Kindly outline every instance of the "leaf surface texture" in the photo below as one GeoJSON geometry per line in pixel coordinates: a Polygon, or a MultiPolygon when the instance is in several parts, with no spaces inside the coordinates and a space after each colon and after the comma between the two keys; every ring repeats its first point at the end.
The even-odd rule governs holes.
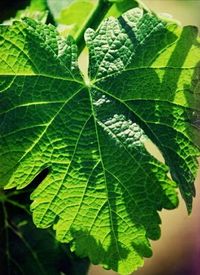
{"type": "Polygon", "coordinates": [[[200,51],[197,30],[192,27],[181,28],[170,23],[166,23],[152,14],[137,8],[127,12],[118,19],[110,18],[105,20],[97,31],[87,30],[85,37],[89,52],[89,80],[84,80],[77,66],[77,48],[72,38],[63,39],[59,37],[54,27],[41,24],[29,19],[14,23],[11,27],[1,26],[0,31],[0,73],[1,77],[0,88],[1,120],[0,126],[1,140],[1,184],[7,188],[24,188],[45,168],[49,168],[49,174],[39,185],[32,194],[32,209],[35,224],[43,229],[53,224],[57,238],[60,242],[69,242],[78,255],[89,257],[92,262],[117,271],[123,274],[128,274],[143,264],[143,257],[151,257],[150,239],[157,239],[160,235],[160,219],[158,213],[162,208],[171,209],[177,207],[176,183],[180,189],[189,211],[191,211],[193,197],[195,193],[193,184],[197,168],[198,142],[199,131],[193,121],[198,112],[199,58],[200,51]],[[164,156],[166,164],[160,162],[145,148],[148,137],[155,143],[164,156]],[[172,180],[166,175],[170,169],[172,180]]]}

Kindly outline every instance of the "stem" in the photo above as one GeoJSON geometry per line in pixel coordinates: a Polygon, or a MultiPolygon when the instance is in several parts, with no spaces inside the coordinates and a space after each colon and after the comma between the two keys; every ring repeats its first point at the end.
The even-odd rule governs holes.
{"type": "Polygon", "coordinates": [[[6,200],[6,196],[3,189],[0,188],[0,203],[2,200],[2,202],[6,200]]]}
{"type": "Polygon", "coordinates": [[[18,207],[18,208],[22,209],[29,215],[31,215],[31,212],[26,208],[27,207],[21,204],[16,201],[8,199],[6,201],[14,206],[18,207]]]}
{"type": "Polygon", "coordinates": [[[113,4],[114,3],[109,2],[106,0],[99,0],[99,2],[96,8],[82,29],[79,35],[76,40],[76,41],[78,48],[78,54],[79,56],[85,46],[84,34],[87,28],[90,28],[97,29],[98,27],[113,4]]]}

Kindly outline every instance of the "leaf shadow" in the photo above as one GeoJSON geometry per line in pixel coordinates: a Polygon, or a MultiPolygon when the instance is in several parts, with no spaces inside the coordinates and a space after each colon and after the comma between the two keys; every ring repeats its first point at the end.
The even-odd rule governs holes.
{"type": "MultiPolygon", "coordinates": [[[[195,197],[194,180],[194,176],[191,172],[189,167],[185,167],[185,158],[188,158],[187,162],[189,166],[191,162],[194,170],[196,156],[185,156],[189,154],[185,151],[180,157],[177,153],[177,150],[184,150],[178,144],[182,138],[185,138],[183,133],[178,132],[172,127],[176,125],[177,117],[178,115],[184,126],[184,130],[189,139],[199,145],[199,135],[197,130],[193,131],[191,128],[192,121],[194,121],[194,116],[199,117],[199,111],[194,112],[195,105],[198,109],[197,103],[198,91],[195,96],[195,85],[199,88],[199,67],[197,63],[192,77],[191,84],[189,87],[184,86],[181,91],[177,90],[177,85],[181,75],[184,64],[189,52],[194,45],[198,46],[200,44],[197,40],[198,32],[197,28],[189,26],[183,27],[183,28],[175,47],[167,63],[162,79],[159,78],[156,72],[156,69],[150,68],[139,78],[137,74],[139,80],[145,79],[145,86],[142,84],[137,86],[140,91],[147,94],[147,96],[153,94],[153,99],[140,102],[139,95],[136,94],[136,101],[127,100],[126,104],[136,111],[135,119],[163,154],[166,163],[170,168],[172,179],[178,183],[181,193],[186,203],[188,211],[191,212],[192,203],[192,199],[191,195],[195,197]],[[186,106],[190,106],[189,108],[170,104],[174,102],[175,98],[179,96],[179,92],[183,92],[182,99],[186,101],[186,106]],[[156,124],[146,123],[144,121],[148,121],[151,115],[160,123],[158,131],[156,124]],[[159,107],[156,103],[157,99],[161,99],[159,107]],[[165,121],[167,125],[170,121],[171,127],[166,127],[165,121]],[[165,103],[166,107],[163,109],[165,101],[169,101],[169,104],[165,103]],[[159,141],[162,137],[162,142],[159,141]]],[[[134,36],[134,35],[127,23],[122,18],[121,23],[128,31],[129,37],[134,36]]],[[[155,51],[158,51],[157,44],[155,49],[147,54],[149,54],[148,60],[153,60],[148,65],[149,67],[154,60],[151,56],[156,56],[155,51]]],[[[138,66],[137,56],[144,56],[139,52],[144,50],[139,49],[134,56],[134,61],[138,66]]],[[[171,33],[171,44],[176,41],[176,36],[171,33]]],[[[189,69],[186,64],[185,70],[189,69]]],[[[126,83],[123,88],[125,91],[126,83]]],[[[135,43],[135,37],[132,42],[135,43]]],[[[148,43],[148,38],[147,41],[144,46],[148,43]]],[[[112,89],[115,90],[115,89],[112,85],[112,89]]],[[[170,42],[167,38],[168,43],[170,42]]]]}
{"type": "MultiPolygon", "coordinates": [[[[73,237],[73,241],[71,244],[71,250],[75,252],[78,256],[82,258],[85,257],[89,257],[90,261],[95,265],[99,264],[99,263],[106,269],[111,269],[111,268],[116,271],[118,270],[118,263],[119,259],[116,256],[114,252],[112,244],[112,239],[110,245],[109,244],[106,250],[101,242],[102,241],[97,241],[90,233],[90,232],[85,229],[80,229],[74,230],[76,229],[72,228],[71,233],[73,237]]],[[[121,258],[122,261],[127,258],[127,256],[129,252],[129,250],[119,245],[120,246],[121,258]]]]}

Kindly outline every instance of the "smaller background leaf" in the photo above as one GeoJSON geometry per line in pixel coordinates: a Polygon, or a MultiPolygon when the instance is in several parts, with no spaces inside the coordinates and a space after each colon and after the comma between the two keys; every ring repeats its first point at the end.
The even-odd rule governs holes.
{"type": "Polygon", "coordinates": [[[123,13],[129,10],[130,9],[134,8],[139,6],[138,2],[134,0],[125,0],[119,1],[115,0],[111,1],[113,0],[109,1],[114,3],[113,4],[109,11],[108,12],[106,16],[106,17],[115,16],[113,17],[118,17],[123,13]]]}
{"type": "Polygon", "coordinates": [[[72,35],[75,39],[80,35],[81,31],[84,27],[96,9],[98,4],[98,0],[69,0],[63,1],[47,0],[48,6],[53,16],[55,21],[58,26],[58,29],[61,34],[62,35],[66,37],[68,35],[72,35]]]}

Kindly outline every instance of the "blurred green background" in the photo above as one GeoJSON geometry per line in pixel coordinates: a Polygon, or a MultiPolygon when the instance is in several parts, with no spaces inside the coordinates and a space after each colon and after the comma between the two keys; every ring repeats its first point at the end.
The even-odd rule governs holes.
{"type": "MultiPolygon", "coordinates": [[[[165,210],[161,212],[162,225],[161,228],[162,233],[161,235],[161,239],[157,241],[152,241],[153,257],[145,260],[145,265],[135,273],[134,271],[134,275],[200,275],[200,187],[198,186],[200,183],[200,171],[196,181],[197,194],[194,202],[192,214],[188,217],[185,206],[181,198],[178,210],[168,211],[165,210]]],[[[175,19],[181,22],[182,25],[196,25],[200,29],[200,0],[193,1],[191,0],[143,0],[143,3],[149,8],[158,14],[162,13],[171,15],[175,19]]],[[[107,271],[98,266],[91,266],[88,275],[115,275],[118,273],[111,271],[107,271]]],[[[161,157],[157,151],[150,145],[157,157],[161,157]]]]}

